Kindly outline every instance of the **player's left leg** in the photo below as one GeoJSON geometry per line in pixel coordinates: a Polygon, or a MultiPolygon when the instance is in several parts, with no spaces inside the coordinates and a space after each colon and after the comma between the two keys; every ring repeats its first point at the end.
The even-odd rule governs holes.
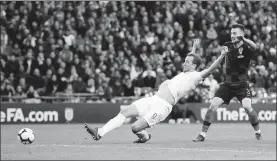
{"type": "Polygon", "coordinates": [[[261,135],[261,131],[259,125],[259,121],[258,116],[256,112],[252,107],[252,103],[251,98],[252,96],[251,91],[248,84],[244,84],[246,85],[244,86],[238,91],[237,92],[236,96],[241,103],[242,105],[249,117],[249,120],[251,124],[255,131],[255,135],[257,140],[261,140],[262,139],[261,135]]]}
{"type": "Polygon", "coordinates": [[[242,105],[249,117],[249,120],[251,124],[255,131],[255,135],[257,140],[261,140],[262,139],[261,135],[261,131],[259,125],[259,121],[258,116],[256,112],[252,107],[251,102],[251,98],[245,98],[243,99],[242,99],[241,103],[242,105]]]}
{"type": "Polygon", "coordinates": [[[85,127],[87,131],[87,132],[91,134],[94,140],[98,140],[102,137],[107,133],[123,125],[125,120],[130,117],[137,117],[139,116],[139,112],[137,108],[134,104],[132,104],[128,107],[123,109],[119,112],[117,116],[116,116],[112,119],[107,122],[103,127],[99,128],[91,127],[86,124],[85,123],[85,127]]]}
{"type": "Polygon", "coordinates": [[[149,135],[145,129],[150,127],[148,123],[144,118],[142,118],[138,119],[135,123],[132,124],[132,132],[137,135],[139,139],[133,142],[136,143],[144,143],[148,141],[148,139],[149,141],[151,137],[150,133],[149,135]]]}
{"type": "Polygon", "coordinates": [[[143,115],[148,108],[150,101],[151,103],[152,98],[150,97],[146,98],[142,98],[134,102],[127,107],[121,109],[117,116],[116,116],[107,122],[103,127],[99,128],[95,127],[91,127],[86,124],[85,125],[86,130],[91,134],[94,140],[98,140],[102,137],[107,133],[123,125],[126,119],[130,117],[137,117],[143,115]]]}

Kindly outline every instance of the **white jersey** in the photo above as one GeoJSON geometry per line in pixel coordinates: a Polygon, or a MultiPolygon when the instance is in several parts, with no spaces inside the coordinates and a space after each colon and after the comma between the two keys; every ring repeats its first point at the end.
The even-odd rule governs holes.
{"type": "Polygon", "coordinates": [[[196,88],[196,87],[203,79],[201,76],[200,72],[194,71],[192,72],[182,72],[174,77],[170,80],[168,80],[167,85],[172,94],[174,98],[175,104],[183,97],[189,94],[190,92],[196,88]]]}

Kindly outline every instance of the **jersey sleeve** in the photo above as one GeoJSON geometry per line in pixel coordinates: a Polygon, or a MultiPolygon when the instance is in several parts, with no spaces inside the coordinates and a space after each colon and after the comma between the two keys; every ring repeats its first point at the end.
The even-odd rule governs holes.
{"type": "Polygon", "coordinates": [[[251,50],[251,48],[250,47],[246,45],[245,49],[246,47],[246,53],[247,55],[250,59],[254,59],[257,55],[257,50],[251,50]]]}
{"type": "Polygon", "coordinates": [[[201,73],[202,72],[196,72],[195,76],[195,80],[197,81],[201,81],[205,78],[202,78],[201,73]]]}

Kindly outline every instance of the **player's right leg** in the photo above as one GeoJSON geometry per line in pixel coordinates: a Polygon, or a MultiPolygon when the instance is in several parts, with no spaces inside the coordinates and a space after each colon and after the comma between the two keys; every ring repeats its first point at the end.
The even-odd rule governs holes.
{"type": "Polygon", "coordinates": [[[119,112],[117,116],[116,116],[112,119],[107,122],[102,128],[92,127],[91,127],[86,124],[85,125],[86,130],[91,134],[94,140],[98,140],[102,137],[107,133],[123,125],[125,120],[130,117],[137,117],[139,116],[139,112],[136,106],[132,104],[128,107],[123,109],[119,112]]]}
{"type": "Polygon", "coordinates": [[[141,118],[135,122],[132,126],[132,130],[134,134],[135,134],[140,138],[133,143],[144,143],[150,139],[151,137],[151,135],[147,133],[145,129],[151,127],[152,127],[162,121],[164,121],[171,112],[172,108],[172,105],[167,102],[159,97],[158,96],[154,96],[146,100],[148,107],[148,108],[143,110],[140,106],[144,105],[139,102],[139,101],[134,103],[137,107],[139,109],[141,118]]]}
{"type": "Polygon", "coordinates": [[[151,137],[150,133],[149,135],[145,129],[150,127],[148,123],[144,118],[142,118],[138,119],[135,123],[132,124],[132,132],[137,135],[139,139],[133,142],[136,143],[144,143],[148,141],[148,139],[149,141],[151,137]]]}
{"type": "Polygon", "coordinates": [[[215,115],[216,111],[219,107],[221,105],[224,103],[228,105],[230,101],[234,96],[234,94],[233,92],[229,90],[229,88],[228,84],[224,83],[222,84],[221,84],[219,88],[215,94],[215,97],[212,99],[211,104],[205,116],[203,124],[201,133],[198,136],[195,140],[192,140],[195,142],[204,141],[205,139],[206,134],[210,126],[211,125],[215,115]]]}
{"type": "Polygon", "coordinates": [[[197,137],[197,138],[193,140],[195,142],[204,141],[205,139],[206,134],[212,122],[213,122],[214,116],[216,112],[216,111],[219,107],[221,105],[224,103],[224,100],[218,97],[214,97],[212,100],[208,110],[207,109],[207,113],[206,113],[202,127],[202,131],[201,132],[197,137]]]}

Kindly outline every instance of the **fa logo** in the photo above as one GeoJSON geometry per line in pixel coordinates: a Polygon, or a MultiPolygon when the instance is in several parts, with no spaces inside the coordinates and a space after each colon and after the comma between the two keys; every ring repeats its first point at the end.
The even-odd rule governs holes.
{"type": "Polygon", "coordinates": [[[239,53],[238,59],[239,58],[244,58],[244,55],[242,55],[243,49],[244,48],[240,48],[238,49],[239,53]]]}
{"type": "Polygon", "coordinates": [[[72,121],[74,116],[74,112],[73,108],[65,108],[65,119],[68,121],[72,121]]]}

